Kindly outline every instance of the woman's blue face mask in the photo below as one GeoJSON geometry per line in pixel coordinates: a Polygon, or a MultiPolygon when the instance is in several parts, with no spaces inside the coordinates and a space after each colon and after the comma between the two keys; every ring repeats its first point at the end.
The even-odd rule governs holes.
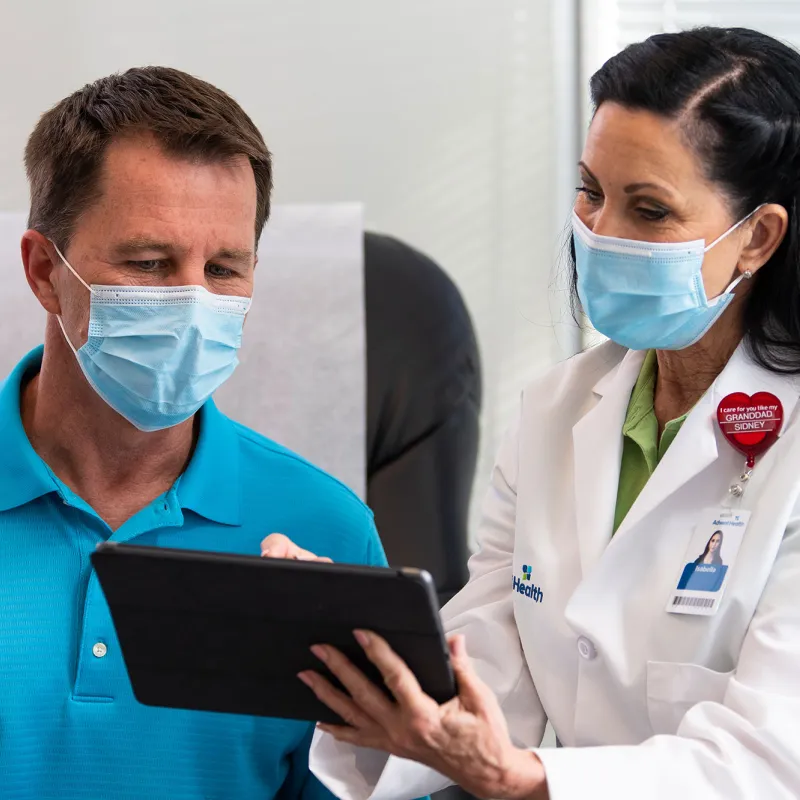
{"type": "Polygon", "coordinates": [[[734,298],[733,290],[746,275],[740,275],[718,296],[709,300],[706,296],[702,276],[704,254],[732,233],[763,206],[759,206],[709,245],[704,241],[655,243],[598,235],[592,232],[573,211],[572,220],[579,296],[584,310],[595,329],[612,340],[628,348],[638,350],[654,349],[679,350],[694,344],[709,330],[734,298]]]}
{"type": "Polygon", "coordinates": [[[141,431],[154,431],[174,426],[191,417],[232,374],[238,363],[237,352],[241,344],[244,320],[251,303],[251,298],[213,294],[201,286],[163,287],[115,286],[88,286],[56,247],[56,251],[69,270],[91,294],[88,341],[77,350],[70,341],[60,315],[57,320],[88,382],[109,405],[141,431]]]}

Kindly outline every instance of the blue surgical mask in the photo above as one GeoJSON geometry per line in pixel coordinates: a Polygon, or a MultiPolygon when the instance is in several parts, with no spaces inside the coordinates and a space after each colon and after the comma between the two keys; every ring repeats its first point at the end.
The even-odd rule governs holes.
{"type": "Polygon", "coordinates": [[[584,310],[595,329],[617,343],[634,350],[658,349],[679,350],[694,344],[711,328],[733,299],[733,290],[746,275],[739,276],[718,296],[709,300],[706,296],[702,276],[703,255],[729,235],[755,213],[756,209],[706,247],[705,241],[653,243],[594,234],[573,211],[572,218],[579,296],[584,310]]]}
{"type": "Polygon", "coordinates": [[[57,320],[88,382],[106,403],[140,430],[150,432],[174,426],[190,418],[232,374],[238,363],[237,352],[241,344],[244,320],[251,303],[251,298],[213,294],[201,286],[162,287],[114,286],[88,286],[56,247],[56,251],[70,271],[91,293],[88,341],[77,350],[70,341],[60,315],[57,320]]]}

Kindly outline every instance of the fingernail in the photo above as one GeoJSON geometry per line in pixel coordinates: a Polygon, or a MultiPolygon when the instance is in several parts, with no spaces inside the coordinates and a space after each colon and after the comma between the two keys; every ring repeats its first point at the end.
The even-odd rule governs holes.
{"type": "Polygon", "coordinates": [[[262,550],[261,555],[263,557],[269,557],[272,551],[270,548],[266,548],[268,549],[262,550]]]}
{"type": "Polygon", "coordinates": [[[319,645],[315,645],[310,648],[313,655],[321,661],[326,663],[328,656],[327,649],[323,646],[319,645]]]}
{"type": "Polygon", "coordinates": [[[323,732],[325,733],[329,733],[331,729],[327,724],[321,723],[317,723],[317,728],[323,732]]]}
{"type": "Polygon", "coordinates": [[[451,651],[453,656],[457,658],[462,658],[467,655],[465,637],[460,634],[454,636],[452,639],[452,647],[451,651]]]}
{"type": "Polygon", "coordinates": [[[367,647],[370,643],[371,640],[369,635],[367,632],[360,630],[356,630],[353,632],[356,640],[362,647],[367,647]]]}
{"type": "Polygon", "coordinates": [[[312,685],[312,680],[309,672],[302,672],[297,675],[299,680],[303,682],[306,686],[311,687],[312,685]]]}

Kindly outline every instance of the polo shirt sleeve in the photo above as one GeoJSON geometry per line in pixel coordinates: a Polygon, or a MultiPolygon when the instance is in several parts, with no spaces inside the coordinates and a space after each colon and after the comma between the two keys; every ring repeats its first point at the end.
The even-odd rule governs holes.
{"type": "Polygon", "coordinates": [[[363,561],[364,564],[374,566],[387,566],[388,562],[373,518],[370,512],[369,516],[368,533],[363,561]]]}

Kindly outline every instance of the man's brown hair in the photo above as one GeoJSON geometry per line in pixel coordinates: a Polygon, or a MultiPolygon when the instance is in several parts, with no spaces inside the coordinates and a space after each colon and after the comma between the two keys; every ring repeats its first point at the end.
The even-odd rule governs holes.
{"type": "Polygon", "coordinates": [[[95,81],[61,101],[41,117],[28,141],[25,152],[25,162],[31,193],[31,205],[28,225],[65,248],[70,240],[76,220],[98,195],[100,175],[106,149],[115,137],[141,132],[153,135],[166,152],[178,157],[214,162],[240,155],[247,156],[253,168],[257,190],[255,236],[257,241],[269,216],[272,181],[271,156],[260,133],[243,109],[229,96],[209,83],[175,69],[155,66],[133,69],[95,81]]]}

